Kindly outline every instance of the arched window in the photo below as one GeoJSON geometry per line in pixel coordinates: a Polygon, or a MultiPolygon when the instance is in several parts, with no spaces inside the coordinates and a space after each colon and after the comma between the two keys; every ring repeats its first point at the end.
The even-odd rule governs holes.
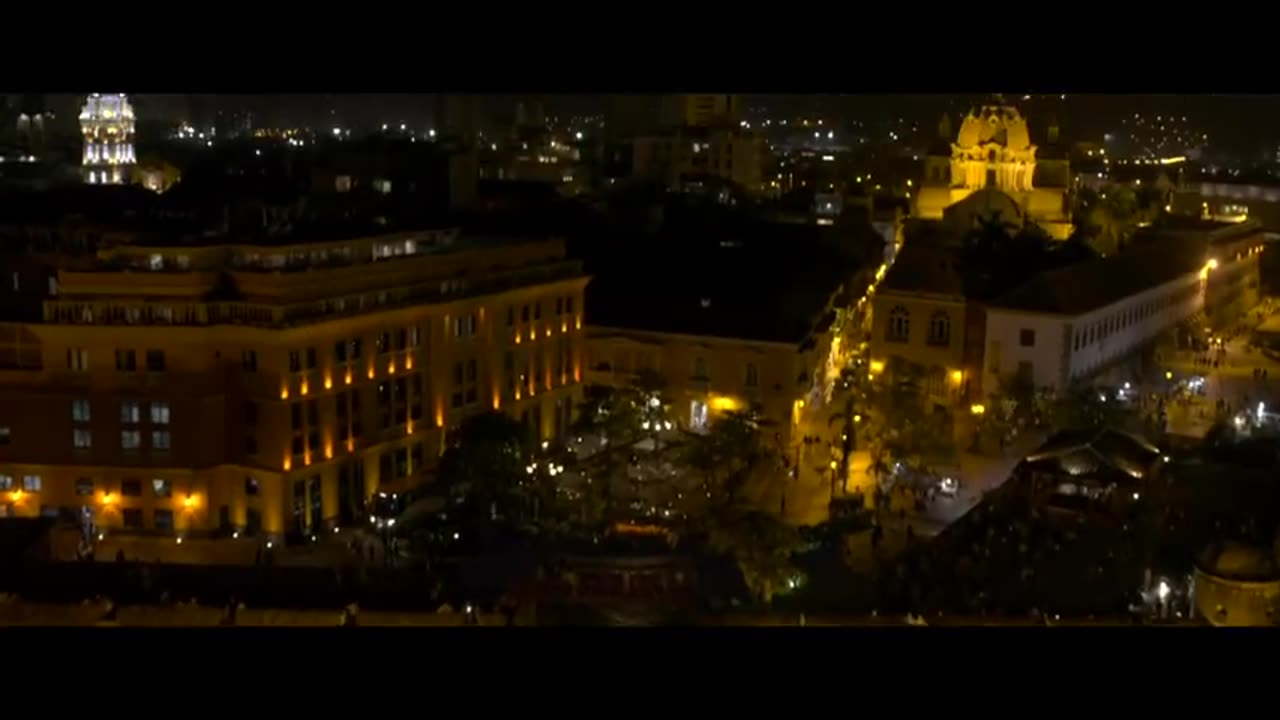
{"type": "Polygon", "coordinates": [[[949,314],[944,311],[937,311],[931,316],[929,328],[928,340],[928,344],[933,346],[946,347],[950,345],[950,319],[949,314]]]}
{"type": "Polygon", "coordinates": [[[910,313],[903,306],[896,306],[889,312],[888,324],[886,330],[886,340],[893,342],[900,342],[904,343],[909,341],[910,321],[910,313]]]}

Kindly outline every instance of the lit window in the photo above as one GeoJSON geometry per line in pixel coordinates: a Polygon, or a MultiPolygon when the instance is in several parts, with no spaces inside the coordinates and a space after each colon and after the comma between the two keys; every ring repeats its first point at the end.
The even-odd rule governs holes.
{"type": "Polygon", "coordinates": [[[156,478],[152,480],[153,490],[156,497],[163,498],[167,498],[172,496],[172,486],[170,480],[156,478]]]}
{"type": "Polygon", "coordinates": [[[92,479],[88,478],[79,478],[76,482],[76,494],[79,496],[91,496],[94,491],[94,484],[92,479]]]}
{"type": "Polygon", "coordinates": [[[121,401],[121,412],[120,419],[123,424],[140,423],[140,402],[132,400],[121,401]]]}
{"type": "Polygon", "coordinates": [[[945,311],[937,311],[932,316],[930,320],[929,336],[928,341],[930,345],[948,347],[950,343],[950,317],[945,311]]]}
{"type": "Polygon", "coordinates": [[[74,422],[89,422],[91,418],[90,403],[87,399],[77,399],[72,401],[72,417],[74,422]]]}
{"type": "Polygon", "coordinates": [[[139,431],[135,430],[123,430],[121,433],[121,448],[127,450],[135,450],[139,448],[141,443],[141,435],[139,431]]]}
{"type": "Polygon", "coordinates": [[[153,401],[150,407],[150,419],[152,424],[167,425],[170,421],[170,408],[168,402],[164,401],[153,401]]]}
{"type": "Polygon", "coordinates": [[[8,491],[12,489],[14,485],[14,477],[6,474],[0,474],[0,491],[8,491]]]}
{"type": "Polygon", "coordinates": [[[67,366],[69,370],[77,372],[84,372],[88,371],[88,351],[84,349],[72,348],[67,350],[67,366]]]}
{"type": "Polygon", "coordinates": [[[151,445],[154,450],[169,450],[171,446],[171,438],[169,430],[153,431],[151,445]]]}
{"type": "Polygon", "coordinates": [[[73,429],[73,446],[77,449],[89,449],[92,445],[92,435],[90,430],[77,428],[73,429]]]}
{"type": "Polygon", "coordinates": [[[24,475],[22,482],[22,490],[29,492],[40,492],[42,488],[42,478],[38,475],[24,475]]]}

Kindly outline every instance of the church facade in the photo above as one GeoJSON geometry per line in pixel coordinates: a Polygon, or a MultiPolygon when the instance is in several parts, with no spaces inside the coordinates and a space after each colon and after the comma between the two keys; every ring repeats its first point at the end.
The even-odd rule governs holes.
{"type": "Polygon", "coordinates": [[[1014,107],[992,104],[972,110],[963,120],[955,141],[933,149],[925,161],[925,176],[916,199],[915,216],[924,220],[940,220],[964,232],[977,221],[995,219],[1016,225],[1033,222],[1056,239],[1066,239],[1072,230],[1068,200],[1070,172],[1066,154],[1057,145],[1056,129],[1050,129],[1048,146],[1042,147],[1032,144],[1026,121],[1014,107]]]}

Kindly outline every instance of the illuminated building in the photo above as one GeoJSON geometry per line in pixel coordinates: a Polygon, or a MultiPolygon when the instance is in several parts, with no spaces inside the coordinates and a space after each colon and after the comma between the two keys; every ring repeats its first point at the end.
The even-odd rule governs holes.
{"type": "Polygon", "coordinates": [[[1002,221],[1020,224],[1029,218],[1055,238],[1066,239],[1072,230],[1065,195],[1070,179],[1068,164],[1065,159],[1039,157],[1037,146],[1032,144],[1026,121],[1015,108],[1007,106],[986,106],[972,111],[964,118],[956,138],[947,149],[937,148],[925,159],[925,175],[916,199],[916,216],[929,220],[945,220],[964,228],[971,227],[976,218],[989,218],[998,213],[1002,221]]]}
{"type": "Polygon", "coordinates": [[[85,181],[92,184],[122,184],[129,181],[129,172],[136,161],[134,146],[135,119],[132,108],[124,94],[92,94],[87,99],[79,116],[84,142],[82,161],[82,170],[85,181]]]}
{"type": "Polygon", "coordinates": [[[377,491],[397,492],[424,480],[443,448],[445,432],[471,414],[497,409],[521,418],[544,439],[564,426],[580,387],[582,292],[588,280],[559,240],[511,241],[459,238],[455,230],[442,230],[318,242],[284,239],[258,245],[227,240],[170,246],[122,245],[103,251],[84,265],[67,264],[58,272],[59,295],[45,303],[43,322],[4,325],[0,345],[0,466],[0,506],[21,517],[60,510],[77,517],[84,513],[108,533],[146,532],[172,535],[247,534],[278,538],[361,524],[365,499],[377,491]]]}
{"type": "Polygon", "coordinates": [[[1216,330],[1233,324],[1245,313],[1254,308],[1261,301],[1260,278],[1261,255],[1265,247],[1266,236],[1258,220],[1240,220],[1224,221],[1167,214],[1153,225],[1140,229],[1133,238],[1135,246],[1149,246],[1154,253],[1179,253],[1192,258],[1198,265],[1204,281],[1203,309],[1210,325],[1216,330]]]}
{"type": "Polygon", "coordinates": [[[642,371],[653,371],[665,378],[665,394],[682,428],[704,430],[718,414],[729,410],[756,411],[768,427],[765,438],[786,448],[790,442],[795,406],[822,395],[840,291],[857,271],[820,247],[803,245],[806,228],[787,228],[788,253],[778,253],[773,243],[719,246],[712,252],[664,251],[659,258],[629,260],[626,274],[601,270],[592,282],[586,383],[626,387],[642,371]]]}
{"type": "Polygon", "coordinates": [[[1280,542],[1275,548],[1252,544],[1228,542],[1215,545],[1206,550],[1198,560],[1194,578],[1194,604],[1198,614],[1212,625],[1227,627],[1244,627],[1253,626],[1272,627],[1280,625],[1280,542]]]}
{"type": "Polygon", "coordinates": [[[1159,449],[1136,436],[1110,429],[1096,430],[1066,430],[1056,433],[1017,466],[1016,479],[1035,503],[1051,510],[1088,514],[1095,512],[1123,512],[1162,486],[1164,463],[1159,449]]]}

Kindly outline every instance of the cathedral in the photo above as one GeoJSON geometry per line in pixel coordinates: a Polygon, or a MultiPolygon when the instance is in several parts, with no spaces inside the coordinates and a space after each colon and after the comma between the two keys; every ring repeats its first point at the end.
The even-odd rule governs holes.
{"type": "Polygon", "coordinates": [[[931,150],[925,162],[925,176],[916,199],[915,216],[925,220],[936,220],[963,233],[978,221],[994,219],[1019,226],[1029,222],[1039,226],[1055,239],[1066,239],[1072,232],[1068,199],[1070,172],[1065,150],[1057,145],[1057,128],[1050,128],[1046,146],[1032,145],[1026,121],[1015,108],[1001,104],[972,109],[963,120],[954,142],[950,142],[949,122],[945,117],[939,131],[947,140],[931,150]]]}
{"type": "Polygon", "coordinates": [[[136,162],[134,143],[135,120],[132,107],[124,94],[91,94],[87,99],[79,117],[84,139],[82,169],[86,182],[93,184],[123,184],[129,182],[129,175],[136,162]]]}

